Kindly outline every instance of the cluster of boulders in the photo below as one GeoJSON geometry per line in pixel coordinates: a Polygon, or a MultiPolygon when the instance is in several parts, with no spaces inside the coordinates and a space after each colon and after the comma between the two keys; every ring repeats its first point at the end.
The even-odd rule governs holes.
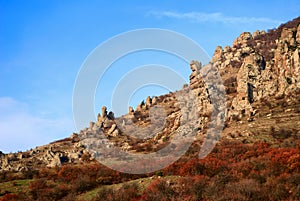
{"type": "Polygon", "coordinates": [[[6,154],[0,156],[0,172],[5,171],[26,171],[31,169],[40,168],[41,166],[46,167],[51,167],[60,166],[66,163],[74,163],[82,161],[82,156],[84,156],[84,147],[78,145],[78,139],[72,142],[72,138],[77,138],[79,134],[72,134],[72,137],[65,139],[60,142],[56,142],[52,144],[37,147],[28,151],[15,153],[6,154]]]}
{"type": "Polygon", "coordinates": [[[89,129],[95,132],[97,132],[101,131],[111,136],[117,136],[120,134],[120,130],[119,130],[117,125],[115,122],[115,117],[113,112],[111,110],[108,114],[107,109],[107,108],[108,107],[104,106],[102,108],[102,115],[98,114],[97,122],[90,122],[90,128],[86,130],[90,130],[89,129]]]}

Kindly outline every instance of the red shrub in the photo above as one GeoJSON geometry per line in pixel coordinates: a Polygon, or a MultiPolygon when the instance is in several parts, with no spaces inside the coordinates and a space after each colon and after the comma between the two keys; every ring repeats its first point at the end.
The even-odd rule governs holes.
{"type": "Polygon", "coordinates": [[[83,173],[82,169],[80,167],[76,166],[66,165],[68,166],[64,166],[58,173],[58,178],[63,180],[64,181],[68,182],[75,181],[78,177],[82,175],[83,173]]]}
{"type": "Polygon", "coordinates": [[[4,195],[1,199],[0,197],[0,201],[14,201],[18,200],[19,196],[15,194],[8,194],[4,195]]]}
{"type": "Polygon", "coordinates": [[[172,189],[165,180],[161,180],[157,179],[149,185],[149,186],[144,192],[143,197],[142,195],[142,200],[146,201],[159,200],[164,201],[173,200],[177,197],[177,193],[172,189]]]}

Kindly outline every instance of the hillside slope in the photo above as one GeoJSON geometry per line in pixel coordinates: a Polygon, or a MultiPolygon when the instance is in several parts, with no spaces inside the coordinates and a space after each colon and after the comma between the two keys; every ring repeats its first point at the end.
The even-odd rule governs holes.
{"type": "MultiPolygon", "coordinates": [[[[65,183],[65,191],[72,189],[74,181],[92,184],[82,190],[76,190],[76,196],[99,186],[125,182],[140,178],[153,176],[153,174],[129,175],[112,171],[97,162],[98,157],[110,159],[117,156],[108,151],[104,153],[98,151],[100,145],[109,151],[111,147],[117,147],[130,153],[148,153],[160,150],[170,145],[178,132],[184,133],[195,132],[195,140],[187,152],[175,163],[159,172],[154,173],[158,176],[167,175],[176,175],[173,179],[164,178],[149,187],[148,191],[134,196],[143,200],[151,200],[151,194],[161,187],[179,196],[182,189],[179,185],[185,185],[192,189],[186,180],[176,176],[187,177],[202,187],[206,185],[211,186],[196,199],[217,200],[222,196],[214,197],[207,192],[217,186],[226,193],[230,187],[235,188],[239,186],[253,186],[246,192],[251,191],[253,195],[260,194],[275,186],[274,181],[278,182],[280,176],[284,192],[277,200],[293,200],[300,198],[300,185],[299,181],[300,157],[300,16],[292,21],[282,25],[276,29],[267,32],[257,31],[252,34],[248,32],[243,33],[233,42],[232,46],[217,47],[210,64],[204,66],[196,61],[192,61],[190,65],[191,70],[190,83],[178,91],[156,97],[148,97],[138,105],[136,109],[130,107],[128,113],[120,117],[116,117],[104,107],[96,122],[91,122],[89,126],[67,138],[23,152],[7,154],[0,153],[0,166],[1,182],[22,179],[31,179],[31,188],[29,197],[38,199],[38,195],[32,194],[32,190],[54,187],[59,189],[59,183],[65,183]],[[211,144],[217,143],[216,147],[207,158],[198,159],[199,150],[207,140],[211,144]],[[211,136],[209,131],[212,127],[222,129],[221,136],[211,136]],[[218,76],[217,70],[223,83],[217,82],[215,86],[210,85],[207,80],[216,80],[218,76]],[[38,178],[48,178],[50,182],[39,183],[38,187],[34,185],[38,178]],[[189,93],[193,95],[193,105],[184,105],[181,103],[190,100],[189,93]],[[220,182],[222,176],[225,185],[218,185],[214,182],[220,182]],[[222,98],[222,89],[226,92],[224,102],[222,98]],[[87,176],[88,180],[77,180],[81,177],[87,176]],[[191,107],[195,108],[195,113],[191,114],[191,107]],[[296,175],[297,181],[289,181],[296,175]],[[159,129],[152,126],[154,123],[159,129]],[[158,108],[163,108],[163,112],[158,108]]],[[[242,197],[232,197],[228,194],[228,200],[251,200],[246,199],[248,195],[240,193],[242,197]]],[[[256,197],[252,200],[261,200],[276,199],[272,197],[256,197]]],[[[53,200],[67,199],[68,192],[53,200]]],[[[182,195],[187,200],[194,200],[187,193],[182,195]]],[[[131,186],[123,189],[123,193],[136,188],[131,186]]],[[[10,193],[1,189],[0,196],[10,193]]],[[[118,190],[114,189],[105,193],[112,193],[118,190]]],[[[180,149],[180,143],[174,150],[180,149]]],[[[29,181],[25,180],[27,186],[29,181]]]]}

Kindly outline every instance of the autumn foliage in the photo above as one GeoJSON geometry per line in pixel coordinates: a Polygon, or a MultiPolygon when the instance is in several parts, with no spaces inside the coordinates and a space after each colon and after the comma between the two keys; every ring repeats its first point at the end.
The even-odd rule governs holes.
{"type": "Polygon", "coordinates": [[[198,159],[197,152],[199,145],[195,144],[191,147],[187,154],[168,167],[153,174],[135,175],[121,173],[110,169],[98,163],[93,162],[74,165],[67,165],[55,168],[45,168],[40,170],[34,174],[34,179],[29,183],[28,192],[17,194],[7,193],[0,198],[0,201],[21,200],[58,200],[76,200],[76,196],[96,188],[103,187],[94,198],[94,201],[99,200],[187,200],[256,200],[300,200],[300,150],[299,146],[291,147],[280,147],[262,142],[251,144],[244,144],[240,142],[231,140],[232,141],[221,141],[208,156],[203,159],[198,159]],[[153,178],[150,184],[142,188],[139,184],[133,183],[126,183],[115,189],[109,188],[110,185],[134,180],[140,178],[150,179],[149,177],[153,178]]]}

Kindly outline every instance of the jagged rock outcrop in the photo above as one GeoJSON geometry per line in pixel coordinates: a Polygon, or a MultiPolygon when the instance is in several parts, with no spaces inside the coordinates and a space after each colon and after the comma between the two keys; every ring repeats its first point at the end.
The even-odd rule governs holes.
{"type": "Polygon", "coordinates": [[[267,132],[269,124],[286,128],[291,126],[285,121],[294,121],[293,128],[300,131],[300,111],[292,106],[300,104],[300,17],[278,28],[267,32],[263,31],[257,31],[252,34],[248,32],[243,33],[229,46],[224,47],[218,46],[215,51],[210,64],[202,66],[199,61],[191,61],[190,66],[191,71],[190,82],[179,91],[160,96],[148,97],[138,105],[134,111],[133,107],[128,107],[128,114],[116,118],[112,112],[108,112],[106,106],[102,107],[102,115],[98,114],[96,122],[90,122],[89,127],[83,129],[78,133],[74,133],[68,138],[61,140],[20,153],[4,154],[0,153],[0,171],[24,171],[45,166],[52,167],[59,166],[69,163],[80,163],[84,161],[93,161],[99,154],[93,147],[102,146],[107,147],[117,146],[126,151],[154,151],[169,143],[168,142],[183,124],[188,124],[191,116],[195,115],[197,121],[193,122],[198,134],[198,139],[202,140],[207,137],[207,133],[210,121],[210,127],[217,127],[223,123],[219,120],[225,117],[227,136],[234,138],[246,136],[246,140],[262,126],[261,132],[267,132]],[[190,97],[187,93],[190,89],[194,105],[182,105],[182,102],[186,102],[190,97]],[[226,113],[219,112],[216,116],[221,118],[212,118],[212,112],[226,109],[226,113]],[[222,99],[222,89],[225,85],[226,101],[222,99]],[[191,115],[191,107],[196,107],[196,113],[191,115]],[[207,82],[218,80],[219,74],[223,82],[207,82]],[[274,120],[270,118],[277,115],[278,119],[274,120]]]}
{"type": "Polygon", "coordinates": [[[299,90],[299,69],[300,71],[299,54],[300,45],[299,41],[298,27],[286,28],[281,29],[280,37],[270,41],[272,32],[268,33],[261,31],[256,31],[253,35],[248,32],[243,33],[236,39],[231,47],[227,47],[223,50],[220,46],[216,48],[212,61],[219,69],[226,87],[229,101],[228,114],[228,118],[246,115],[251,116],[253,112],[252,104],[261,100],[282,97],[294,94],[299,90]]]}

